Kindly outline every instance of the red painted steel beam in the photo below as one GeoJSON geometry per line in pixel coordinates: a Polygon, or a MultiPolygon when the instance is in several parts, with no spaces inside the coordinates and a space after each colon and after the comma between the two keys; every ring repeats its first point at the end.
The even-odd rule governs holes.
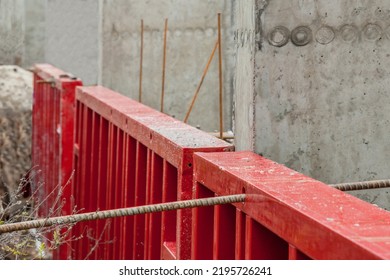
{"type": "MultiPolygon", "coordinates": [[[[98,147],[101,151],[108,148],[109,153],[107,170],[103,170],[108,178],[106,186],[107,194],[115,193],[115,197],[120,198],[119,192],[125,196],[125,204],[138,205],[154,202],[164,202],[191,199],[193,182],[193,152],[218,152],[234,150],[232,145],[173,118],[101,86],[92,87],[78,87],[76,95],[78,108],[87,107],[102,118],[113,129],[122,133],[128,137],[127,143],[132,143],[131,146],[122,147],[117,150],[113,149],[113,138],[109,137],[105,146],[98,147]],[[119,167],[127,169],[119,172],[116,166],[123,158],[125,163],[119,167]],[[114,186],[121,182],[126,182],[125,186],[114,186]]],[[[190,209],[183,209],[174,214],[170,213],[155,214],[125,219],[126,228],[119,234],[125,238],[118,243],[124,244],[133,250],[131,254],[114,249],[115,258],[154,259],[158,258],[177,259],[190,259],[192,213],[190,209]]],[[[75,144],[77,148],[77,153],[83,155],[83,149],[87,149],[90,144],[79,139],[75,144]]],[[[75,171],[82,176],[87,175],[85,170],[89,170],[90,161],[86,161],[75,171]]],[[[77,125],[77,133],[86,136],[82,126],[77,125]]],[[[102,258],[110,258],[112,253],[106,249],[107,254],[102,258]]],[[[78,189],[91,187],[79,183],[78,189]]],[[[114,221],[114,229],[119,225],[114,221]]]]}
{"type": "Polygon", "coordinates": [[[184,123],[169,116],[137,102],[112,90],[99,86],[81,87],[77,90],[77,98],[81,103],[85,104],[93,110],[99,112],[100,115],[131,135],[137,140],[157,153],[172,164],[177,166],[181,163],[180,158],[176,156],[179,153],[187,150],[192,152],[201,149],[207,151],[219,150],[228,151],[234,150],[232,145],[184,123]]]}
{"type": "MultiPolygon", "coordinates": [[[[37,179],[36,183],[44,183],[42,195],[41,199],[47,201],[42,204],[40,215],[47,215],[56,195],[56,191],[53,195],[49,196],[53,189],[66,185],[71,176],[73,168],[74,119],[75,88],[83,83],[80,80],[65,72],[48,64],[39,64],[34,66],[34,87],[32,125],[32,165],[41,171],[37,179]]],[[[71,184],[68,184],[63,193],[62,197],[66,202],[63,207],[61,215],[70,215],[72,210],[71,201],[71,184]]],[[[63,245],[58,252],[54,252],[53,257],[65,259],[68,258],[68,253],[63,245]]]]}
{"type": "MultiPolygon", "coordinates": [[[[245,192],[247,196],[245,204],[235,204],[237,210],[244,213],[258,224],[267,228],[281,238],[281,242],[287,242],[288,246],[283,245],[290,258],[306,258],[305,255],[315,259],[390,259],[390,213],[386,211],[299,173],[279,164],[250,152],[235,152],[233,153],[196,153],[194,158],[196,186],[204,186],[217,195],[225,195],[236,194],[245,192]]],[[[243,257],[242,244],[236,244],[236,256],[243,257]]],[[[242,222],[236,225],[237,234],[242,236],[242,222]]],[[[242,220],[241,214],[237,214],[237,222],[242,220]]],[[[267,248],[254,248],[259,252],[267,248]]],[[[247,239],[246,243],[252,242],[247,239]]]]}
{"type": "MultiPolygon", "coordinates": [[[[58,124],[54,127],[55,131],[51,131],[51,133],[55,133],[60,135],[60,142],[58,148],[59,149],[58,154],[61,160],[59,168],[60,170],[60,177],[58,182],[62,184],[66,183],[70,176],[72,171],[73,154],[74,112],[75,90],[76,87],[82,85],[82,81],[59,69],[49,64],[37,64],[34,68],[35,77],[34,86],[34,96],[38,94],[59,95],[58,103],[59,109],[54,117],[58,120],[58,124]],[[46,86],[46,92],[38,93],[39,89],[38,82],[49,82],[46,86]]],[[[50,116],[40,115],[41,119],[35,118],[33,125],[33,135],[40,133],[46,133],[38,130],[46,129],[40,125],[50,116]]],[[[43,156],[50,156],[45,154],[48,151],[36,151],[35,145],[33,148],[37,161],[41,161],[43,156]]],[[[33,109],[33,114],[39,114],[39,111],[43,109],[36,105],[33,109]]],[[[42,141],[54,141],[54,139],[42,139],[42,141]]],[[[56,168],[59,166],[50,166],[50,162],[47,168],[56,168]]],[[[71,214],[67,212],[71,209],[67,209],[65,214],[71,214]]],[[[56,104],[46,104],[46,106],[54,105],[56,104]]],[[[40,98],[45,98],[45,95],[40,98]]]]}

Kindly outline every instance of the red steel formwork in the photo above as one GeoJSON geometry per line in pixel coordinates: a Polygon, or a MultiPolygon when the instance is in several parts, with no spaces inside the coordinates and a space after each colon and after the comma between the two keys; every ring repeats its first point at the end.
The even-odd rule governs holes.
{"type": "MultiPolygon", "coordinates": [[[[44,217],[50,216],[53,206],[62,186],[66,185],[72,174],[72,170],[74,123],[74,111],[75,87],[83,84],[80,80],[48,64],[35,65],[34,74],[33,111],[32,118],[32,164],[34,168],[31,173],[34,184],[35,190],[38,194],[39,212],[39,216],[44,217]]],[[[71,205],[70,201],[71,193],[71,185],[64,188],[59,204],[64,201],[61,213],[54,213],[64,215],[71,214],[71,205]]],[[[68,254],[66,246],[62,246],[59,251],[54,251],[53,258],[59,258],[66,259],[68,254]]]]}
{"type": "Polygon", "coordinates": [[[231,145],[150,108],[103,87],[78,87],[75,104],[75,87],[81,85],[81,81],[70,77],[64,72],[49,65],[39,65],[35,67],[33,117],[33,163],[40,170],[39,177],[45,183],[41,188],[41,198],[49,197],[42,204],[40,215],[47,216],[54,199],[57,186],[66,184],[74,168],[75,172],[72,190],[66,188],[63,196],[66,200],[62,214],[70,214],[75,206],[82,212],[128,207],[196,198],[246,193],[246,203],[241,203],[159,213],[112,219],[108,225],[105,220],[78,223],[71,234],[78,240],[70,243],[71,248],[63,246],[53,254],[53,258],[94,259],[379,259],[390,259],[390,213],[269,160],[249,152],[220,152],[234,150],[231,145]],[[75,199],[74,204],[69,203],[71,195],[75,199]]]}
{"type": "MultiPolygon", "coordinates": [[[[193,153],[199,151],[207,152],[228,151],[234,149],[231,145],[157,111],[103,87],[78,87],[76,95],[76,139],[74,149],[75,184],[73,188],[76,206],[84,212],[135,206],[190,199],[192,195],[193,177],[193,153]]],[[[85,236],[73,243],[73,259],[190,259],[192,213],[190,209],[120,218],[109,220],[110,224],[105,221],[95,221],[77,224],[74,230],[74,237],[85,236]]]]}
{"type": "Polygon", "coordinates": [[[192,259],[390,259],[390,213],[386,211],[301,174],[250,152],[234,152],[232,153],[197,153],[194,157],[194,198],[210,197],[246,193],[246,203],[241,203],[193,209],[192,259]]]}

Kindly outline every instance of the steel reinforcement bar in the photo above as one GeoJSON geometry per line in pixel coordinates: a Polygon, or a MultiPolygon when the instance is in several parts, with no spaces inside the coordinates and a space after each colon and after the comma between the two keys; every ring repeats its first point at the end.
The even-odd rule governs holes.
{"type": "Polygon", "coordinates": [[[355,182],[348,183],[332,184],[328,185],[342,191],[349,191],[366,190],[382,188],[390,188],[390,180],[386,179],[388,180],[375,180],[371,181],[355,182]]]}
{"type": "Polygon", "coordinates": [[[191,208],[236,203],[245,201],[245,194],[238,195],[233,195],[220,197],[216,197],[183,201],[172,202],[141,206],[92,212],[72,215],[48,218],[0,225],[0,234],[17,231],[60,225],[69,225],[84,221],[88,221],[105,219],[128,216],[145,214],[182,209],[187,209],[191,208]]]}

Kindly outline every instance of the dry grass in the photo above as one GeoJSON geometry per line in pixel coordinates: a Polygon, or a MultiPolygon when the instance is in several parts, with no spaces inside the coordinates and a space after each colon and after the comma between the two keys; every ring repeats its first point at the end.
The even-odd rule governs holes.
{"type": "MultiPolygon", "coordinates": [[[[43,200],[39,198],[39,191],[42,187],[42,183],[35,179],[39,176],[39,172],[29,172],[21,179],[19,184],[14,192],[11,188],[4,184],[4,182],[0,183],[0,197],[2,200],[2,209],[0,209],[0,223],[12,223],[26,221],[36,219],[45,200],[54,195],[54,202],[48,210],[48,217],[60,216],[64,202],[62,195],[64,188],[69,187],[70,181],[64,186],[58,186],[53,189],[52,193],[45,196],[43,200]],[[32,178],[31,174],[35,174],[32,178]]],[[[67,225],[12,232],[6,233],[0,235],[0,259],[50,259],[52,251],[57,249],[59,246],[72,241],[71,231],[73,224],[67,225]]]]}

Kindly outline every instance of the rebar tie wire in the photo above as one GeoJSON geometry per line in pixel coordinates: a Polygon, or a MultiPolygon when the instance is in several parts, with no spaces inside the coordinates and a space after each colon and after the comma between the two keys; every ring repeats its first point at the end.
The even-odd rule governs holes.
{"type": "Polygon", "coordinates": [[[52,226],[68,224],[73,224],[78,222],[112,218],[118,217],[129,216],[181,209],[218,205],[245,202],[245,194],[239,194],[237,195],[232,195],[215,197],[180,201],[156,204],[110,210],[91,212],[86,213],[63,216],[48,218],[34,220],[0,225],[0,234],[5,233],[36,228],[48,227],[52,226]]]}

